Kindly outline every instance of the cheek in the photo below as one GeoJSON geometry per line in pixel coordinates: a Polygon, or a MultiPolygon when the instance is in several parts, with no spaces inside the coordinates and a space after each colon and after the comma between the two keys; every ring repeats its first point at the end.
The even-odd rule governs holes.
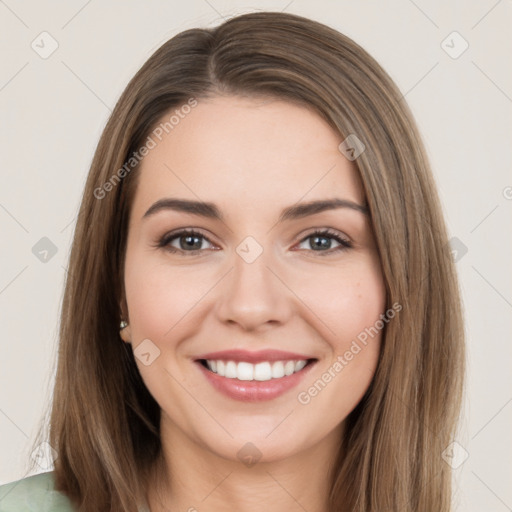
{"type": "Polygon", "coordinates": [[[318,318],[327,328],[322,330],[332,349],[337,353],[345,351],[353,339],[370,327],[374,325],[386,308],[385,296],[385,288],[378,259],[369,255],[347,263],[336,269],[330,268],[318,273],[314,277],[303,283],[305,296],[308,304],[318,318]]]}
{"type": "Polygon", "coordinates": [[[200,300],[205,291],[208,280],[206,275],[184,267],[181,268],[160,262],[156,262],[142,252],[132,254],[126,260],[125,280],[126,294],[130,319],[136,330],[134,334],[145,337],[159,339],[169,332],[200,300]]]}
{"type": "Polygon", "coordinates": [[[320,363],[317,374],[302,385],[297,396],[298,401],[311,416],[319,415],[324,417],[326,426],[333,427],[348,416],[360,401],[370,385],[376,370],[380,352],[383,329],[382,315],[386,313],[385,288],[378,260],[372,259],[372,264],[353,265],[350,272],[347,267],[331,278],[318,281],[312,290],[318,309],[318,315],[329,327],[329,331],[323,330],[329,353],[320,363]]]}
{"type": "MultiPolygon", "coordinates": [[[[303,387],[298,397],[299,403],[306,404],[315,401],[313,408],[318,414],[326,410],[331,410],[333,424],[346,417],[361,399],[372,381],[379,358],[383,328],[381,317],[386,308],[386,293],[379,260],[374,254],[352,260],[334,270],[330,269],[326,274],[318,273],[317,279],[310,281],[308,301],[318,317],[328,328],[322,328],[326,349],[326,356],[321,362],[316,376],[303,387]]],[[[322,324],[317,320],[317,327],[322,324]]]]}

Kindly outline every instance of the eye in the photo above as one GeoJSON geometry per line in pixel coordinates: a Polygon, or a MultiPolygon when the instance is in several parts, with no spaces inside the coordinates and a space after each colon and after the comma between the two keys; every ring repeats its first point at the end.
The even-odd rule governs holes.
{"type": "MultiPolygon", "coordinates": [[[[203,246],[203,241],[213,245],[208,238],[198,231],[191,229],[185,229],[177,232],[165,234],[157,243],[157,247],[162,248],[172,253],[179,253],[189,255],[196,255],[202,251],[209,249],[203,246]]],[[[336,232],[327,229],[315,231],[303,239],[300,244],[310,241],[309,245],[313,252],[320,253],[324,255],[330,254],[348,249],[352,247],[351,242],[343,238],[336,232]],[[339,246],[332,248],[332,243],[333,239],[339,246]]]]}
{"type": "Polygon", "coordinates": [[[183,253],[196,254],[205,249],[203,246],[203,241],[206,241],[211,244],[211,242],[203,235],[199,232],[194,230],[186,229],[178,232],[166,234],[160,240],[157,245],[158,247],[163,248],[173,253],[183,253]]]}
{"type": "Polygon", "coordinates": [[[301,244],[310,240],[309,245],[313,248],[313,252],[318,252],[326,254],[330,254],[348,249],[352,247],[351,242],[343,238],[337,233],[327,229],[325,230],[319,230],[310,234],[301,241],[301,244]],[[338,245],[337,247],[331,248],[333,239],[338,245]]]}

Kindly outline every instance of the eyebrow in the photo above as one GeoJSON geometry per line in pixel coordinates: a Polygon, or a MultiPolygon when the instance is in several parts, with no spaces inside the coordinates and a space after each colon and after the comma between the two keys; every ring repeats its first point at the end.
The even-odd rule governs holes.
{"type": "MultiPolygon", "coordinates": [[[[224,221],[224,217],[219,209],[214,203],[174,198],[164,198],[155,202],[146,212],[143,216],[143,220],[161,211],[168,210],[172,210],[191,214],[217,220],[224,221]]],[[[323,212],[327,210],[343,208],[354,210],[366,215],[370,214],[366,205],[361,205],[349,200],[336,198],[327,200],[319,200],[296,204],[286,208],[282,212],[279,218],[279,223],[288,220],[297,219],[323,212]]]]}

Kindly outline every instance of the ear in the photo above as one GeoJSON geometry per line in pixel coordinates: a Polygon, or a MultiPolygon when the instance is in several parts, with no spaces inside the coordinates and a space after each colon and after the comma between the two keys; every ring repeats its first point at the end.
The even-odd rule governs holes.
{"type": "MultiPolygon", "coordinates": [[[[126,319],[126,322],[129,322],[129,318],[127,314],[127,306],[125,297],[123,291],[122,297],[119,303],[120,317],[122,319],[126,319]]],[[[131,341],[131,329],[129,324],[124,328],[119,330],[121,339],[129,344],[131,341]]]]}
{"type": "Polygon", "coordinates": [[[128,326],[124,327],[126,328],[120,330],[120,336],[123,341],[127,343],[131,343],[131,329],[129,324],[128,326]]]}
{"type": "Polygon", "coordinates": [[[123,292],[122,298],[119,301],[119,310],[118,315],[119,313],[119,318],[124,319],[126,319],[126,321],[129,321],[128,310],[126,300],[123,292]]]}

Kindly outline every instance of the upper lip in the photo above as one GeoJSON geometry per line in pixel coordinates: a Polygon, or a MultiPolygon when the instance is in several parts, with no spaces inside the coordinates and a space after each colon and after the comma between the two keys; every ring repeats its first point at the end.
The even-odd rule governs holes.
{"type": "Polygon", "coordinates": [[[258,351],[250,351],[238,349],[233,349],[229,350],[207,353],[195,357],[196,360],[219,360],[243,362],[247,362],[255,364],[268,361],[272,362],[276,361],[301,360],[315,359],[310,356],[296,353],[270,349],[258,351]]]}

